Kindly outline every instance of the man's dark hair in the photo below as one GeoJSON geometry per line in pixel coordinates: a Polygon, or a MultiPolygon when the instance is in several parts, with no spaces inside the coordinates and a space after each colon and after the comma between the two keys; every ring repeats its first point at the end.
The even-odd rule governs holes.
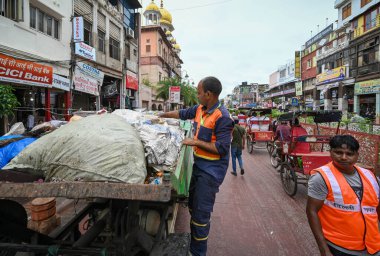
{"type": "Polygon", "coordinates": [[[204,93],[205,92],[209,91],[212,93],[217,96],[219,96],[222,90],[222,85],[220,81],[217,78],[210,76],[202,79],[201,81],[204,93]]]}
{"type": "Polygon", "coordinates": [[[329,144],[331,149],[342,148],[342,145],[346,145],[348,149],[349,149],[354,152],[358,152],[359,148],[360,147],[358,142],[353,136],[349,135],[336,135],[330,140],[329,144]]]}

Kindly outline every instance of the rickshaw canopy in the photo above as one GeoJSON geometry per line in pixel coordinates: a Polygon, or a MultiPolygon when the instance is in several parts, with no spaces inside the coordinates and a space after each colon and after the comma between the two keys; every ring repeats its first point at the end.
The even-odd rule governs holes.
{"type": "Polygon", "coordinates": [[[296,118],[300,117],[305,117],[309,116],[313,117],[315,123],[325,123],[336,122],[340,122],[342,118],[342,113],[341,111],[329,110],[320,110],[316,111],[298,111],[290,112],[283,114],[278,117],[278,121],[292,121],[296,118]]]}

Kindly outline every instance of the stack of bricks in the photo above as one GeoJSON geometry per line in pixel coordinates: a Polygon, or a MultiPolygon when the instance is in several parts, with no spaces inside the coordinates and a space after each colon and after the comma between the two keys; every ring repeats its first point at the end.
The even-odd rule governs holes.
{"type": "Polygon", "coordinates": [[[28,224],[28,227],[31,229],[46,235],[48,234],[58,226],[60,221],[56,214],[56,201],[54,197],[49,198],[37,198],[32,201],[30,205],[30,211],[31,219],[28,224]]]}

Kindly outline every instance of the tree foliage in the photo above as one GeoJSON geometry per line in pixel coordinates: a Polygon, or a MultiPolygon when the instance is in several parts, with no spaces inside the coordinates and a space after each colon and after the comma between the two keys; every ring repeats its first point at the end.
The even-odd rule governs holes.
{"type": "Polygon", "coordinates": [[[194,105],[198,103],[197,94],[197,89],[193,86],[186,82],[182,82],[180,79],[176,78],[166,78],[158,83],[157,86],[157,94],[156,99],[160,98],[166,101],[169,99],[169,91],[171,86],[180,86],[181,90],[180,92],[181,100],[183,101],[184,105],[185,106],[189,106],[194,105]]]}
{"type": "Polygon", "coordinates": [[[10,86],[6,85],[0,85],[0,118],[4,116],[12,116],[13,114],[14,108],[15,108],[21,104],[17,101],[17,99],[13,92],[14,89],[10,86]]]}

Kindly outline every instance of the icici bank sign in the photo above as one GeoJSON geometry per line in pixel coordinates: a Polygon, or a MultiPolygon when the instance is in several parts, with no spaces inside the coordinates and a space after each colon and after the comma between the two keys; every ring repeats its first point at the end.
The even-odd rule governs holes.
{"type": "Polygon", "coordinates": [[[52,87],[53,75],[53,68],[50,66],[43,65],[28,61],[20,60],[6,55],[0,54],[0,81],[11,82],[30,85],[34,85],[46,87],[52,87]]]}

